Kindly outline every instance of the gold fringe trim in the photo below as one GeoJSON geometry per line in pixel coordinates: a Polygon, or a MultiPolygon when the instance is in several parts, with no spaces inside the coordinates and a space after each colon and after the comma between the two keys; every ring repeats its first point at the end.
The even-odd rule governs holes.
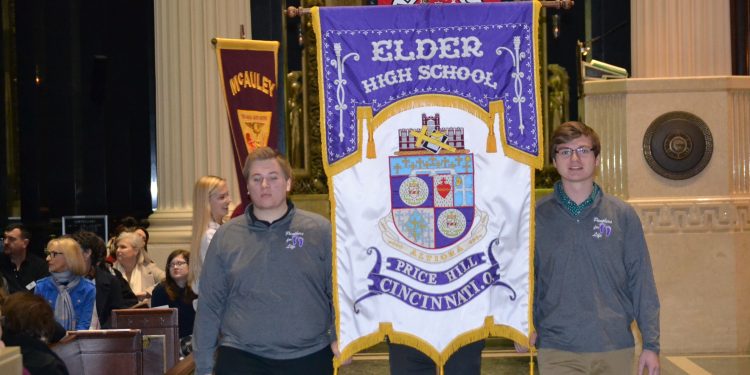
{"type": "Polygon", "coordinates": [[[387,322],[381,322],[377,331],[373,333],[359,338],[350,343],[341,353],[341,357],[334,360],[334,367],[339,368],[342,362],[363,350],[382,342],[387,335],[391,343],[406,345],[418,350],[433,360],[441,370],[449,358],[462,347],[477,341],[485,339],[491,336],[507,338],[520,343],[528,343],[528,337],[519,331],[511,327],[503,325],[495,325],[493,317],[487,316],[482,327],[463,333],[450,342],[442,352],[438,352],[432,345],[418,337],[408,333],[394,331],[392,324],[387,322]]]}
{"type": "MultiPolygon", "coordinates": [[[[536,205],[535,182],[535,169],[530,169],[531,193],[531,206],[530,215],[529,238],[530,255],[529,256],[529,304],[528,302],[529,310],[528,320],[529,322],[529,337],[535,330],[533,318],[533,313],[535,289],[535,270],[534,266],[535,258],[535,209],[536,205]]],[[[533,349],[529,342],[527,342],[530,355],[533,357],[533,349]]]]}
{"type": "MultiPolygon", "coordinates": [[[[530,241],[529,280],[529,338],[531,333],[536,331],[534,326],[533,315],[535,287],[535,273],[534,266],[535,252],[532,250],[535,249],[535,209],[536,205],[535,186],[535,172],[532,168],[531,172],[531,202],[529,235],[530,241]]],[[[540,170],[543,167],[545,158],[545,149],[543,133],[543,123],[542,100],[537,100],[536,106],[537,118],[537,134],[539,151],[539,155],[533,167],[540,170]]],[[[537,1],[533,1],[533,20],[532,24],[533,32],[533,40],[539,40],[539,19],[541,8],[541,3],[537,1]]],[[[536,348],[531,346],[527,340],[527,346],[529,349],[529,375],[534,375],[534,357],[536,354],[536,348]]],[[[535,98],[541,98],[541,83],[539,74],[535,74],[535,98]]],[[[541,71],[539,64],[539,48],[534,48],[535,73],[541,71]]]]}
{"type": "MultiPolygon", "coordinates": [[[[526,164],[538,169],[543,169],[545,157],[543,115],[544,113],[542,107],[543,103],[542,96],[541,80],[539,72],[541,72],[539,53],[539,47],[537,44],[537,48],[533,48],[534,58],[534,62],[535,82],[534,86],[536,102],[537,125],[536,123],[537,132],[538,156],[535,160],[535,164],[526,164]]],[[[533,19],[532,26],[533,36],[532,40],[539,41],[539,27],[540,23],[539,21],[542,5],[539,1],[533,1],[533,19]]],[[[532,185],[532,193],[534,190],[534,185],[532,185]]]]}
{"type": "Polygon", "coordinates": [[[480,119],[491,129],[492,123],[488,121],[490,115],[476,104],[464,98],[441,94],[426,94],[414,96],[400,100],[386,107],[377,114],[372,120],[373,131],[391,117],[403,112],[417,108],[433,106],[440,107],[449,107],[463,110],[480,119]]]}
{"type": "Polygon", "coordinates": [[[278,41],[268,41],[245,39],[214,38],[216,42],[216,48],[225,49],[238,49],[249,50],[268,51],[273,52],[277,51],[280,44],[278,41]]]}
{"type": "MultiPolygon", "coordinates": [[[[339,293],[337,267],[337,255],[338,253],[335,239],[331,242],[332,250],[332,272],[331,277],[333,302],[334,316],[334,328],[336,331],[336,340],[340,340],[340,306],[338,297],[339,293]]],[[[333,189],[329,189],[329,193],[330,215],[329,220],[331,221],[332,229],[332,238],[336,239],[336,203],[333,189]]],[[[334,375],[335,375],[339,366],[356,352],[346,355],[341,349],[341,345],[339,345],[340,357],[334,357],[334,375]]],[[[328,176],[328,186],[333,186],[333,180],[331,176],[328,176]]]]}
{"type": "MultiPolygon", "coordinates": [[[[368,133],[372,139],[375,130],[390,118],[400,113],[417,108],[433,106],[455,108],[465,111],[481,120],[488,128],[487,153],[495,153],[497,149],[497,142],[495,128],[495,118],[499,118],[498,127],[501,136],[503,149],[506,156],[523,164],[539,169],[543,167],[544,155],[544,147],[541,135],[541,121],[537,121],[537,142],[539,146],[539,155],[535,156],[519,150],[508,145],[505,132],[504,109],[503,101],[493,101],[489,103],[489,112],[483,110],[483,108],[468,100],[463,98],[440,94],[426,94],[406,98],[387,106],[376,115],[371,116],[373,110],[369,107],[359,107],[357,113],[358,117],[357,121],[360,128],[363,120],[360,116],[370,115],[367,119],[368,133]],[[369,111],[362,109],[369,108],[369,111]]],[[[335,168],[338,172],[352,165],[348,165],[341,169],[335,168]]],[[[368,140],[368,158],[370,152],[368,140]]]]}
{"type": "Polygon", "coordinates": [[[535,209],[536,205],[535,182],[535,171],[532,167],[530,171],[531,191],[530,199],[531,205],[530,216],[529,239],[530,254],[529,259],[529,297],[528,307],[529,305],[528,317],[529,327],[528,338],[525,343],[525,345],[529,350],[529,375],[534,375],[534,358],[536,354],[535,347],[531,346],[530,339],[531,333],[535,332],[535,328],[533,320],[534,295],[535,289],[535,268],[534,270],[535,248],[535,209]]]}

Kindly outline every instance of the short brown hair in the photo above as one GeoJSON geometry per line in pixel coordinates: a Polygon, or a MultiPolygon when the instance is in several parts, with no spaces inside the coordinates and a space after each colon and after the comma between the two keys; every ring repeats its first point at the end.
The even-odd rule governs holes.
{"type": "Polygon", "coordinates": [[[42,297],[34,294],[23,292],[17,292],[5,298],[2,307],[2,313],[6,319],[2,328],[11,333],[28,335],[47,342],[53,335],[56,329],[54,313],[49,303],[42,297]]]}
{"type": "Polygon", "coordinates": [[[249,180],[250,169],[253,162],[263,160],[276,159],[279,164],[281,169],[285,176],[285,179],[288,180],[292,178],[292,169],[288,160],[279,152],[269,147],[261,147],[255,149],[248,154],[243,169],[243,175],[246,181],[249,180]]]}
{"type": "Polygon", "coordinates": [[[555,159],[557,151],[557,146],[573,141],[575,139],[585,136],[591,137],[592,143],[592,149],[596,158],[600,154],[601,146],[599,137],[595,130],[581,122],[575,121],[569,121],[564,123],[563,123],[555,129],[552,135],[550,148],[552,159],[555,159]]]}

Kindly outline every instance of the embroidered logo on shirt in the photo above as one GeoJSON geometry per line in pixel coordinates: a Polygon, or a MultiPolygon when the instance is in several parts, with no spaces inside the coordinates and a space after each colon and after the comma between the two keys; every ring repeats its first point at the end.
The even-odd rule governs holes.
{"type": "Polygon", "coordinates": [[[603,237],[607,238],[611,236],[613,230],[611,225],[612,223],[611,219],[601,218],[601,219],[597,217],[593,218],[594,224],[593,228],[594,232],[591,236],[598,239],[604,238],[603,237]]]}
{"type": "Polygon", "coordinates": [[[294,232],[286,231],[286,248],[289,249],[301,248],[304,243],[304,233],[300,232],[294,232]]]}

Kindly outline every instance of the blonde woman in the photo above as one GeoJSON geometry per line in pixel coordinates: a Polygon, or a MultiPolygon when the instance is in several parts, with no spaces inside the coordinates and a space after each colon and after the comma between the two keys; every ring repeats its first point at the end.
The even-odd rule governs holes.
{"type": "Polygon", "coordinates": [[[121,272],[128,282],[132,290],[140,302],[150,303],[151,293],[156,285],[165,279],[165,272],[155,265],[146,253],[144,248],[145,243],[142,237],[133,232],[123,232],[117,237],[116,244],[116,254],[117,260],[114,265],[114,268],[121,272]]]}
{"type": "Polygon", "coordinates": [[[220,177],[210,175],[199,178],[194,187],[191,249],[196,254],[191,261],[189,273],[189,280],[193,291],[199,294],[199,277],[209,244],[219,226],[224,223],[231,201],[226,180],[220,177]]]}
{"type": "Polygon", "coordinates": [[[79,244],[71,238],[60,238],[49,241],[46,249],[48,268],[51,275],[38,281],[34,293],[44,298],[50,305],[54,311],[55,319],[67,330],[86,330],[91,327],[96,299],[96,287],[91,281],[83,277],[87,268],[79,244]]]}

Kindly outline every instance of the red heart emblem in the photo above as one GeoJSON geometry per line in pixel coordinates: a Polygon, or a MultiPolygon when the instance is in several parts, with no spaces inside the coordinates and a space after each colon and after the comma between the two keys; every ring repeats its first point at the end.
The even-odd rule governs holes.
{"type": "Polygon", "coordinates": [[[445,197],[450,193],[451,189],[451,185],[447,183],[445,179],[442,179],[442,182],[437,185],[437,190],[438,194],[443,198],[447,198],[445,197]]]}

